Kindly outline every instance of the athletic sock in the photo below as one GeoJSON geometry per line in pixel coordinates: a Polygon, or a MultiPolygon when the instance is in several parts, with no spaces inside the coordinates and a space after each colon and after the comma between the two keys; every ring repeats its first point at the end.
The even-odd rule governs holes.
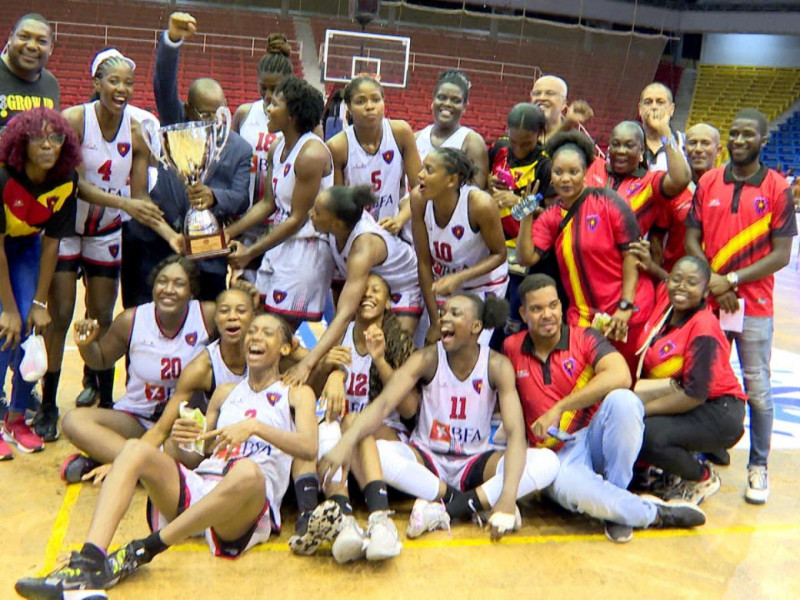
{"type": "Polygon", "coordinates": [[[302,513],[310,511],[314,509],[318,503],[319,489],[319,480],[316,474],[310,473],[301,475],[295,479],[294,488],[299,511],[302,513]]]}
{"type": "Polygon", "coordinates": [[[92,369],[84,363],[83,374],[83,379],[82,381],[84,388],[88,388],[97,389],[97,372],[92,369]]]}
{"type": "Polygon", "coordinates": [[[343,515],[347,516],[353,514],[353,510],[352,506],[348,497],[342,494],[335,494],[331,495],[329,499],[337,503],[339,506],[343,515]]]}
{"type": "Polygon", "coordinates": [[[93,544],[86,542],[80,550],[80,554],[89,559],[90,563],[99,570],[102,570],[103,565],[107,558],[107,554],[99,547],[93,544]]]}
{"type": "Polygon", "coordinates": [[[470,491],[458,494],[446,505],[446,509],[451,518],[464,518],[480,511],[484,508],[475,490],[470,491]]]}
{"type": "Polygon", "coordinates": [[[97,378],[99,398],[98,406],[101,408],[113,408],[113,391],[115,370],[113,367],[110,369],[96,372],[97,378]]]}
{"type": "Polygon", "coordinates": [[[150,556],[151,558],[167,550],[169,546],[163,542],[160,536],[160,531],[155,531],[145,538],[142,539],[143,544],[146,551],[150,556]]]}
{"type": "Polygon", "coordinates": [[[56,400],[61,371],[59,370],[52,372],[46,372],[43,378],[42,385],[42,398],[41,405],[42,409],[47,408],[56,408],[57,405],[56,400]]]}
{"type": "Polygon", "coordinates": [[[363,490],[365,499],[369,512],[384,511],[389,509],[387,486],[384,480],[374,480],[365,485],[363,490]]]}

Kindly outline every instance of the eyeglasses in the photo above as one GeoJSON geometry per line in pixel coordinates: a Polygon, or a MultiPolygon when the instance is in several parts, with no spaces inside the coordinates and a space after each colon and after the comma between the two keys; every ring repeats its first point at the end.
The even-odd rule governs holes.
{"type": "Polygon", "coordinates": [[[554,90],[531,90],[531,97],[545,97],[550,98],[559,97],[563,95],[559,92],[554,90]]]}
{"type": "Polygon", "coordinates": [[[190,103],[188,104],[201,121],[210,121],[215,119],[216,115],[216,110],[210,111],[201,111],[196,107],[190,103]]]}
{"type": "Polygon", "coordinates": [[[54,146],[61,146],[65,142],[66,136],[63,134],[52,132],[46,135],[44,134],[39,134],[33,135],[28,138],[30,142],[38,145],[42,145],[47,141],[54,146]]]}

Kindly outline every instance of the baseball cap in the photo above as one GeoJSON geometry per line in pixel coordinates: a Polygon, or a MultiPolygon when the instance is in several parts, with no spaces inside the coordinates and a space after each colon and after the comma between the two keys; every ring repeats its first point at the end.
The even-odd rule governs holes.
{"type": "Polygon", "coordinates": [[[96,76],[97,71],[102,63],[109,58],[120,58],[129,64],[131,70],[135,70],[136,66],[135,62],[131,58],[126,57],[115,48],[108,48],[97,53],[91,64],[90,71],[92,77],[96,76]]]}

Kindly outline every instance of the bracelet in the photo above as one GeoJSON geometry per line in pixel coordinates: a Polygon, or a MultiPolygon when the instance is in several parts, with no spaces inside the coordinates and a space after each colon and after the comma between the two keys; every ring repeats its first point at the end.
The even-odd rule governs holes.
{"type": "Polygon", "coordinates": [[[32,302],[32,304],[43,309],[47,310],[48,306],[46,302],[44,303],[34,299],[32,302]]]}

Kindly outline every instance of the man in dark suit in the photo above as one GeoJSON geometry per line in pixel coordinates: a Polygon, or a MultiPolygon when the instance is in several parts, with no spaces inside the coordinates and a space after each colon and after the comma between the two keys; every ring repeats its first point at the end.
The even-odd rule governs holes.
{"type": "MultiPolygon", "coordinates": [[[[181,231],[186,213],[190,206],[200,210],[209,209],[221,224],[242,214],[249,208],[249,179],[253,148],[235,132],[231,132],[227,143],[205,183],[199,182],[187,188],[172,171],[159,169],[154,183],[151,170],[151,198],[163,210],[165,220],[176,230],[181,231]]],[[[213,121],[217,108],[226,105],[225,95],[219,83],[209,78],[197,79],[190,85],[186,102],[180,102],[177,77],[180,49],[184,38],[194,35],[195,19],[186,13],[173,13],[170,17],[168,30],[164,32],[158,43],[153,77],[155,98],[162,126],[191,121],[213,121]]],[[[123,234],[123,256],[136,256],[136,261],[123,261],[122,286],[123,306],[130,307],[151,300],[151,290],[145,283],[150,270],[163,258],[172,252],[168,245],[151,231],[131,220],[123,234]]],[[[201,300],[213,300],[226,286],[227,263],[224,257],[197,261],[201,276],[201,300]]]]}

